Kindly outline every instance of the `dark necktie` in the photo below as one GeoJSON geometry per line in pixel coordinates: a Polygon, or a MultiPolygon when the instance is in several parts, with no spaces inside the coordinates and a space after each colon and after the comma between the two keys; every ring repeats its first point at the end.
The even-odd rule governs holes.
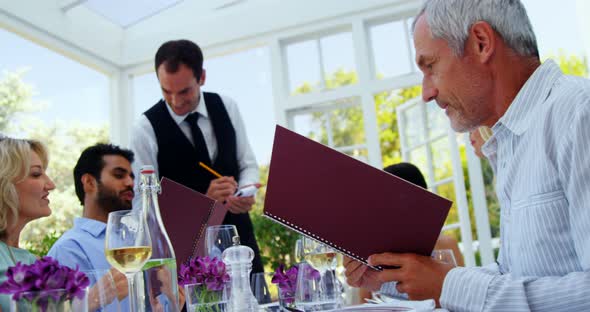
{"type": "Polygon", "coordinates": [[[191,129],[191,134],[192,132],[194,146],[196,150],[198,159],[196,163],[200,161],[206,164],[211,164],[205,140],[202,132],[197,123],[199,116],[198,112],[193,112],[188,115],[185,119],[189,124],[191,129]]]}

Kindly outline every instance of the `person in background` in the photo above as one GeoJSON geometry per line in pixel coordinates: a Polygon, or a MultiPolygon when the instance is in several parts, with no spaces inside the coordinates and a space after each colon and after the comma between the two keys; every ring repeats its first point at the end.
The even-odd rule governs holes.
{"type": "MultiPolygon", "coordinates": [[[[113,301],[116,295],[120,301],[127,297],[128,292],[126,276],[111,266],[106,259],[104,250],[106,225],[109,212],[131,209],[131,203],[134,196],[134,178],[131,166],[134,157],[132,152],[114,145],[99,143],[84,150],[80,156],[73,170],[74,182],[76,194],[83,207],[82,217],[74,218],[74,227],[63,234],[50,249],[48,254],[62,264],[73,268],[77,267],[82,271],[109,269],[114,282],[114,288],[104,292],[112,297],[105,299],[109,303],[113,301]]],[[[98,309],[97,305],[99,296],[97,288],[92,288],[89,294],[89,310],[94,311],[98,309]]],[[[121,305],[123,310],[127,311],[127,305],[125,300],[121,305]]],[[[99,285],[109,285],[109,283],[99,283],[99,285]]]]}
{"type": "MultiPolygon", "coordinates": [[[[19,248],[19,240],[21,231],[27,223],[36,219],[49,216],[51,212],[48,195],[55,187],[54,183],[46,174],[48,162],[48,153],[43,144],[38,141],[0,137],[0,283],[6,281],[6,270],[20,262],[24,264],[33,264],[37,258],[26,250],[19,248]]],[[[10,296],[0,293],[0,311],[10,311],[10,296]]]]}
{"type": "Polygon", "coordinates": [[[225,204],[229,211],[226,215],[223,224],[232,224],[236,226],[242,244],[251,247],[255,253],[252,272],[264,272],[249,213],[255,202],[254,196],[240,197],[234,196],[238,187],[257,183],[259,179],[259,170],[248,140],[245,127],[236,104],[233,100],[225,96],[200,90],[206,80],[206,72],[203,66],[203,55],[199,46],[188,40],[176,40],[163,43],[155,54],[155,68],[162,92],[163,98],[142,115],[133,129],[131,140],[131,146],[136,156],[134,167],[136,173],[144,165],[152,165],[160,178],[166,177],[225,204]],[[198,165],[200,161],[220,174],[219,178],[198,165]]]}
{"type": "Polygon", "coordinates": [[[491,127],[493,134],[481,149],[495,171],[496,191],[501,207],[500,236],[500,252],[496,263],[483,267],[453,267],[421,255],[387,253],[372,255],[369,260],[370,265],[394,265],[400,268],[376,272],[355,261],[348,261],[346,265],[347,280],[352,285],[389,292],[394,280],[396,290],[409,295],[412,300],[435,299],[440,306],[452,311],[590,311],[590,158],[587,147],[590,136],[590,80],[564,75],[554,61],[548,60],[541,64],[535,36],[523,4],[517,0],[427,0],[413,23],[416,61],[423,74],[423,101],[429,102],[434,100],[446,113],[454,130],[458,132],[472,131],[481,126],[491,127]]]}

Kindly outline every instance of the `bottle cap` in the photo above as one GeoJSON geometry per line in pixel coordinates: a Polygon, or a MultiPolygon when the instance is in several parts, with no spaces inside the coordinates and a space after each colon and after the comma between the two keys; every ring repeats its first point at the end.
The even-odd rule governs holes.
{"type": "Polygon", "coordinates": [[[151,165],[144,165],[143,167],[142,165],[140,172],[143,174],[151,174],[155,172],[154,169],[155,168],[151,165]]]}

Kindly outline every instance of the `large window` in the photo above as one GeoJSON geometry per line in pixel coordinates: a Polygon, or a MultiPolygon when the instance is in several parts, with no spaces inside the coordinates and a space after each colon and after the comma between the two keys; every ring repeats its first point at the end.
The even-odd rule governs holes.
{"type": "Polygon", "coordinates": [[[307,39],[296,41],[285,46],[289,83],[289,89],[291,94],[298,94],[333,89],[346,85],[356,83],[356,76],[351,76],[350,73],[356,73],[356,68],[353,50],[352,35],[350,31],[346,31],[327,35],[316,36],[311,39],[307,39]]]}
{"type": "Polygon", "coordinates": [[[155,72],[150,72],[145,74],[134,76],[132,83],[134,113],[134,120],[159,101],[162,97],[161,89],[155,72]]]}
{"type": "Polygon", "coordinates": [[[70,228],[74,217],[81,215],[81,206],[74,193],[72,170],[82,150],[93,143],[108,141],[109,135],[108,125],[110,109],[109,79],[106,75],[0,28],[0,42],[11,50],[10,57],[0,58],[0,67],[4,73],[0,79],[0,121],[0,131],[13,136],[38,139],[48,146],[50,159],[48,174],[55,182],[57,188],[50,194],[52,213],[51,217],[45,218],[29,223],[20,237],[23,246],[44,255],[48,245],[43,243],[43,238],[55,236],[70,228]]]}
{"type": "Polygon", "coordinates": [[[359,98],[355,97],[341,100],[331,103],[324,103],[322,106],[312,110],[299,110],[292,113],[292,119],[289,126],[297,132],[321,143],[334,148],[348,155],[367,162],[368,151],[366,145],[366,138],[364,128],[363,116],[359,98]]]}
{"type": "Polygon", "coordinates": [[[373,66],[375,78],[380,79],[404,75],[417,71],[413,59],[413,45],[411,41],[411,35],[409,32],[411,21],[410,19],[403,19],[390,22],[372,25],[369,29],[370,34],[371,50],[373,57],[373,66]]]}
{"type": "Polygon", "coordinates": [[[204,65],[207,75],[207,80],[202,90],[220,93],[227,96],[236,101],[245,125],[250,144],[260,165],[267,165],[270,159],[275,125],[275,116],[272,99],[272,82],[270,76],[270,64],[268,47],[259,47],[221,56],[205,59],[204,65]]]}

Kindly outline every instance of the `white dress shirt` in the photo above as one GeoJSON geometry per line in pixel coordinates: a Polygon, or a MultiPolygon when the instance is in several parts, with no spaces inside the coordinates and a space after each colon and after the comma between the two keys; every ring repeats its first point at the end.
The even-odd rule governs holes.
{"type": "MultiPolygon", "coordinates": [[[[244,124],[235,101],[228,97],[220,95],[226,109],[235,131],[236,139],[236,149],[240,178],[238,182],[241,186],[259,182],[259,171],[255,156],[248,141],[244,124]]],[[[133,163],[133,170],[138,177],[140,169],[144,165],[153,165],[157,174],[158,172],[158,164],[157,160],[158,150],[157,142],[154,130],[150,122],[143,113],[133,128],[131,140],[131,148],[135,154],[135,159],[133,163]]],[[[199,113],[198,125],[202,132],[208,149],[210,159],[214,162],[218,153],[218,144],[206,106],[202,92],[201,91],[200,100],[196,108],[190,113],[195,112],[199,113]]],[[[168,111],[173,119],[179,126],[190,142],[194,144],[189,124],[185,119],[189,114],[178,115],[171,109],[169,105],[166,105],[168,111]]],[[[195,163],[195,167],[191,170],[204,170],[195,163]]]]}
{"type": "Polygon", "coordinates": [[[496,174],[496,190],[501,207],[501,245],[498,263],[482,268],[456,268],[450,271],[445,279],[440,300],[442,306],[452,311],[590,311],[590,80],[563,75],[556,64],[549,60],[539,67],[522,88],[505,114],[493,128],[493,137],[482,147],[496,174]]]}

